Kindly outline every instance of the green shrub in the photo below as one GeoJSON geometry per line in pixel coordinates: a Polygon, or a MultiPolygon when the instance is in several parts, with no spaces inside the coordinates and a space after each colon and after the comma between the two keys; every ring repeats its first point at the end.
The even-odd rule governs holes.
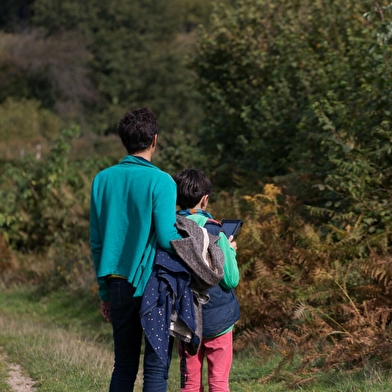
{"type": "Polygon", "coordinates": [[[61,120],[54,114],[47,110],[41,108],[38,101],[25,99],[18,101],[9,98],[0,105],[0,159],[4,161],[22,158],[27,155],[40,159],[52,146],[53,141],[58,137],[61,125],[61,120]]]}
{"type": "Polygon", "coordinates": [[[59,138],[49,153],[40,160],[30,156],[14,163],[8,163],[1,178],[0,197],[8,202],[0,204],[0,226],[1,232],[7,243],[8,247],[19,260],[18,278],[25,281],[34,280],[46,284],[49,289],[65,285],[82,285],[87,280],[86,285],[92,284],[92,262],[88,243],[89,229],[89,198],[91,181],[95,172],[109,163],[105,160],[94,160],[86,158],[81,162],[69,160],[68,156],[74,139],[78,137],[79,132],[77,128],[62,131],[59,138]]]}

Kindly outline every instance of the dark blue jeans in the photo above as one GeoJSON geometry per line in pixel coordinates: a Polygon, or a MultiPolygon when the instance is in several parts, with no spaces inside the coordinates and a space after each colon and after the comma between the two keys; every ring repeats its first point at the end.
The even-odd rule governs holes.
{"type": "MultiPolygon", "coordinates": [[[[133,297],[135,290],[125,279],[117,278],[113,278],[109,280],[110,296],[110,309],[113,329],[114,349],[114,366],[110,386],[110,392],[132,392],[138,371],[141,351],[142,337],[143,333],[140,318],[141,297],[133,297]]],[[[143,392],[166,392],[167,388],[167,374],[168,370],[167,365],[163,363],[145,338],[144,369],[144,381],[143,392]]],[[[172,348],[172,339],[169,348],[169,358],[171,358],[172,348]]]]}

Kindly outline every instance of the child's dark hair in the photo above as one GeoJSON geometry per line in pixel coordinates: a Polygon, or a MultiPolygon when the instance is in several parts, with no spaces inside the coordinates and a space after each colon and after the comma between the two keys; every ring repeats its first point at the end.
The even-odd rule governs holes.
{"type": "Polygon", "coordinates": [[[154,140],[154,136],[158,133],[157,117],[149,108],[145,107],[143,108],[137,109],[127,112],[123,118],[120,121],[117,129],[124,146],[129,154],[132,154],[143,151],[149,148],[154,140]]]}
{"type": "Polygon", "coordinates": [[[173,178],[177,185],[177,205],[182,209],[188,209],[193,208],[199,203],[203,196],[207,195],[211,197],[212,191],[212,185],[210,181],[206,175],[202,170],[196,169],[187,169],[182,171],[175,174],[173,178]]]}

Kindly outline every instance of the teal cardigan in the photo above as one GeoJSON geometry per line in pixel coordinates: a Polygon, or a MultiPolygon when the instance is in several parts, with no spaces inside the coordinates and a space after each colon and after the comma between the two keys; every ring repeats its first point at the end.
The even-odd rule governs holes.
{"type": "Polygon", "coordinates": [[[145,159],[128,155],[121,162],[98,173],[92,182],[90,206],[90,243],[98,285],[100,299],[105,301],[109,300],[109,293],[107,285],[107,276],[113,274],[125,277],[136,288],[135,296],[142,296],[147,282],[151,274],[156,251],[157,244],[167,251],[175,253],[169,241],[182,238],[175,227],[176,215],[176,185],[170,175],[164,172],[145,159]]]}

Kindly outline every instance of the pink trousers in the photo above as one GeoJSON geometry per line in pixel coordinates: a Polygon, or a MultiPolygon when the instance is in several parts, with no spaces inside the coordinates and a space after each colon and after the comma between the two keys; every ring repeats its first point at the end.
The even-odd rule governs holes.
{"type": "MultiPolygon", "coordinates": [[[[199,351],[197,355],[191,356],[185,351],[186,361],[186,370],[185,374],[186,380],[185,388],[181,388],[181,392],[204,392],[202,376],[203,372],[203,365],[204,357],[207,357],[208,371],[208,382],[209,392],[229,392],[229,376],[232,363],[233,354],[232,345],[232,331],[220,336],[209,339],[203,339],[199,351]]],[[[181,344],[179,344],[180,357],[182,353],[181,344]]]]}

